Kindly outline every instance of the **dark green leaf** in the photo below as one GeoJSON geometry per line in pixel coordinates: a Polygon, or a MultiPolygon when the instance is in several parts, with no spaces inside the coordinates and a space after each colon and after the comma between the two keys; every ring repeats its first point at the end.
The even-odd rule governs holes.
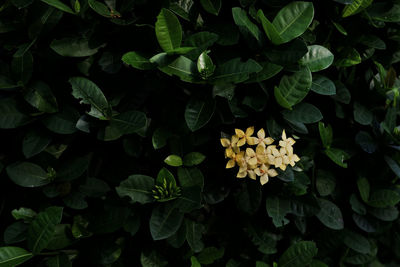
{"type": "Polygon", "coordinates": [[[336,93],[336,87],[334,83],[331,80],[324,76],[320,75],[314,75],[313,78],[312,83],[311,90],[319,94],[324,95],[335,95],[336,93]]]}
{"type": "Polygon", "coordinates": [[[321,208],[318,214],[316,215],[319,220],[327,227],[335,230],[339,230],[344,228],[344,224],[342,214],[340,210],[335,204],[328,200],[324,199],[319,199],[318,201],[321,208]]]}
{"type": "Polygon", "coordinates": [[[156,33],[157,39],[162,49],[167,52],[180,47],[182,39],[182,28],[177,17],[173,13],[167,9],[163,8],[157,17],[157,20],[155,26],[156,33]]]}
{"type": "Polygon", "coordinates": [[[192,132],[196,131],[205,126],[210,120],[214,113],[215,107],[215,103],[213,99],[210,99],[206,101],[199,100],[194,98],[192,98],[186,106],[185,113],[185,120],[187,125],[192,132]]]}
{"type": "Polygon", "coordinates": [[[22,248],[9,246],[7,247],[0,247],[0,266],[5,267],[14,267],[23,263],[33,257],[33,253],[29,252],[22,248]]]}
{"type": "Polygon", "coordinates": [[[19,162],[11,165],[6,168],[7,173],[11,180],[15,183],[20,186],[27,187],[36,187],[45,185],[51,182],[51,180],[46,171],[39,166],[35,164],[28,162],[19,162]]]}
{"type": "Polygon", "coordinates": [[[290,266],[297,267],[306,266],[311,263],[312,259],[317,254],[318,250],[315,243],[311,241],[299,241],[288,248],[282,255],[279,259],[279,266],[284,267],[290,266]]]}
{"type": "Polygon", "coordinates": [[[167,205],[162,205],[156,206],[153,210],[149,223],[151,235],[154,240],[158,240],[165,239],[173,235],[179,228],[182,222],[183,218],[183,214],[179,210],[174,207],[176,206],[169,204],[165,204],[167,205]]]}
{"type": "Polygon", "coordinates": [[[128,196],[132,202],[138,202],[142,204],[153,202],[154,200],[152,196],[152,191],[155,182],[153,178],[148,176],[142,175],[130,175],[127,180],[122,181],[118,187],[116,187],[117,194],[121,197],[128,196]]]}

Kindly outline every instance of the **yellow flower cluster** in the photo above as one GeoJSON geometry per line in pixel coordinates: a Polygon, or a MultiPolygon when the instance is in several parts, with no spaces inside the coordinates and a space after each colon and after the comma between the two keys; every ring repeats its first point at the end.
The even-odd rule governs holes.
{"type": "Polygon", "coordinates": [[[288,165],[294,166],[300,159],[297,155],[293,153],[293,145],[295,144],[295,140],[291,137],[287,138],[285,130],[283,130],[281,139],[279,142],[279,146],[273,145],[274,141],[271,137],[266,137],[264,129],[260,129],[257,133],[257,137],[253,137],[254,131],[254,127],[248,127],[245,132],[239,129],[235,129],[235,135],[232,136],[231,139],[225,138],[220,139],[222,146],[225,147],[225,157],[230,159],[226,164],[226,168],[232,168],[237,165],[239,167],[239,171],[237,174],[237,178],[244,178],[248,176],[255,181],[257,176],[261,177],[259,182],[263,185],[268,182],[269,177],[274,177],[278,175],[277,170],[271,167],[279,168],[284,171],[288,165]],[[256,149],[248,147],[244,150],[240,149],[246,144],[252,146],[256,145],[256,149]]]}

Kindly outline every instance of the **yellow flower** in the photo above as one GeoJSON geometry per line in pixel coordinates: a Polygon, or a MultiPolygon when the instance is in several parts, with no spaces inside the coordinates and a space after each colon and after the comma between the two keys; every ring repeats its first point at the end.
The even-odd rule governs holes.
{"type": "Polygon", "coordinates": [[[265,147],[265,145],[269,145],[273,143],[275,141],[270,137],[265,138],[265,132],[263,128],[261,128],[257,133],[257,137],[253,137],[254,143],[254,144],[263,145],[261,146],[265,147]]]}
{"type": "Polygon", "coordinates": [[[274,177],[278,175],[277,171],[274,169],[269,169],[269,165],[262,164],[262,165],[254,170],[254,171],[256,174],[256,175],[260,176],[260,183],[263,185],[268,182],[269,178],[270,177],[274,177]]]}
{"type": "Polygon", "coordinates": [[[237,148],[237,143],[239,140],[238,136],[237,135],[233,135],[230,140],[226,138],[221,138],[220,141],[223,147],[225,147],[225,157],[231,158],[233,153],[239,153],[240,151],[238,147],[237,148]]]}
{"type": "Polygon", "coordinates": [[[227,162],[226,167],[227,168],[232,168],[236,166],[236,163],[238,166],[242,166],[244,161],[244,151],[241,151],[237,153],[232,153],[231,155],[231,159],[227,162]]]}
{"type": "Polygon", "coordinates": [[[300,159],[297,155],[292,153],[293,154],[291,154],[287,156],[288,158],[289,163],[292,167],[296,165],[294,164],[299,161],[300,161],[300,159]]]}
{"type": "Polygon", "coordinates": [[[239,178],[245,178],[247,176],[252,179],[255,180],[256,180],[256,175],[254,170],[252,169],[247,165],[247,166],[240,167],[236,177],[239,178]]]}
{"type": "Polygon", "coordinates": [[[291,147],[295,144],[295,140],[292,138],[291,137],[287,138],[286,135],[285,130],[283,130],[282,135],[282,140],[279,141],[279,146],[286,149],[288,155],[294,154],[293,153],[293,147],[291,147]]]}
{"type": "Polygon", "coordinates": [[[285,170],[286,170],[287,165],[289,162],[288,158],[286,154],[286,149],[281,147],[279,151],[276,147],[277,146],[269,146],[267,149],[268,164],[276,166],[275,167],[275,168],[279,168],[284,171],[285,170]]]}
{"type": "Polygon", "coordinates": [[[250,145],[254,145],[254,141],[252,136],[254,132],[254,127],[248,127],[244,133],[244,131],[239,129],[235,129],[235,132],[239,139],[238,143],[237,141],[237,146],[239,147],[245,145],[246,143],[246,142],[250,145]]]}

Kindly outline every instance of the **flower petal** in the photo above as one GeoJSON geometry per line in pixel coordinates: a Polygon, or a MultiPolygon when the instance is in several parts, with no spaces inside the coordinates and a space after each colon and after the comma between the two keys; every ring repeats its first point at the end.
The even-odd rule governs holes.
{"type": "Polygon", "coordinates": [[[263,139],[265,138],[265,132],[263,128],[261,128],[257,133],[258,138],[263,139]]]}
{"type": "Polygon", "coordinates": [[[284,129],[283,128],[282,135],[282,140],[286,141],[285,140],[287,139],[286,134],[284,129]]]}
{"type": "Polygon", "coordinates": [[[254,131],[254,126],[250,126],[252,127],[248,127],[246,130],[246,133],[245,133],[247,137],[251,137],[249,136],[253,135],[254,131]]]}
{"type": "Polygon", "coordinates": [[[249,170],[247,171],[248,173],[249,178],[254,179],[252,180],[256,180],[256,175],[254,171],[253,170],[249,170]]]}
{"type": "Polygon", "coordinates": [[[291,145],[287,145],[289,146],[286,146],[286,151],[288,155],[292,155],[293,153],[293,147],[291,145]]]}
{"type": "Polygon", "coordinates": [[[272,154],[276,157],[277,157],[281,156],[280,152],[275,148],[272,149],[272,154]]]}
{"type": "Polygon", "coordinates": [[[234,145],[235,144],[239,141],[239,137],[237,135],[233,135],[231,138],[231,144],[234,145]]]}
{"type": "Polygon", "coordinates": [[[245,178],[247,175],[247,171],[239,171],[236,176],[238,178],[245,178]]]}
{"type": "Polygon", "coordinates": [[[297,142],[292,138],[291,137],[287,139],[287,140],[290,145],[293,145],[297,142]]]}
{"type": "Polygon", "coordinates": [[[264,155],[265,153],[265,147],[261,145],[261,142],[256,148],[256,154],[259,155],[264,155]]]}
{"type": "Polygon", "coordinates": [[[257,165],[257,158],[256,157],[252,157],[248,159],[247,162],[249,165],[257,165]]]}
{"type": "Polygon", "coordinates": [[[257,138],[253,137],[247,137],[246,139],[248,144],[251,145],[255,145],[258,140],[257,138]]]}
{"type": "Polygon", "coordinates": [[[246,144],[246,138],[244,137],[240,139],[237,143],[237,145],[238,147],[242,146],[246,144]]]}
{"type": "Polygon", "coordinates": [[[269,145],[273,143],[274,141],[275,140],[270,137],[268,137],[264,139],[263,142],[267,145],[269,145]]]}
{"type": "Polygon", "coordinates": [[[251,148],[246,148],[246,156],[251,157],[255,157],[256,155],[255,151],[251,148]]]}
{"type": "Polygon", "coordinates": [[[233,168],[236,164],[235,160],[232,159],[228,161],[226,165],[226,168],[233,168]]]}
{"type": "Polygon", "coordinates": [[[278,175],[278,172],[274,169],[270,169],[268,170],[268,174],[270,177],[274,177],[278,175]]]}
{"type": "Polygon", "coordinates": [[[260,177],[260,181],[261,185],[263,185],[267,183],[269,179],[268,180],[268,176],[269,175],[265,174],[264,175],[260,177]]]}
{"type": "Polygon", "coordinates": [[[225,148],[225,153],[226,157],[231,158],[235,156],[233,155],[234,153],[232,149],[233,148],[227,148],[226,150],[225,148]]]}
{"type": "Polygon", "coordinates": [[[298,155],[295,154],[294,153],[292,157],[295,162],[296,162],[300,161],[300,157],[299,159],[298,155]]]}
{"type": "Polygon", "coordinates": [[[278,167],[283,171],[285,171],[287,167],[287,165],[283,164],[280,166],[278,167]]]}
{"type": "Polygon", "coordinates": [[[275,167],[279,167],[282,166],[283,161],[282,158],[283,157],[277,157],[276,159],[275,157],[274,163],[275,167]]]}
{"type": "Polygon", "coordinates": [[[262,175],[260,171],[260,168],[256,168],[255,170],[254,168],[254,173],[255,171],[256,175],[261,176],[262,175]]]}
{"type": "Polygon", "coordinates": [[[235,129],[235,131],[236,135],[240,138],[244,137],[245,135],[244,131],[240,129],[235,129]]]}
{"type": "Polygon", "coordinates": [[[222,146],[225,147],[229,147],[231,143],[229,139],[225,138],[221,138],[220,141],[222,146]]]}

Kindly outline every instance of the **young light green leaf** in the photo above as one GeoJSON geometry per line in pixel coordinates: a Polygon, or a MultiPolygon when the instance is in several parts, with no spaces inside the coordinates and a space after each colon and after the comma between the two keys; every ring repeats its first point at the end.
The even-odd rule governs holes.
{"type": "Polygon", "coordinates": [[[101,119],[107,119],[109,111],[109,106],[108,102],[100,88],[94,83],[88,79],[83,77],[74,77],[69,79],[69,81],[72,87],[72,95],[77,99],[81,99],[80,103],[87,104],[91,105],[91,109],[88,114],[94,117],[101,119]]]}
{"type": "Polygon", "coordinates": [[[5,247],[0,247],[0,266],[3,267],[14,267],[23,263],[33,257],[33,254],[20,247],[7,246],[5,247]]]}
{"type": "Polygon", "coordinates": [[[310,45],[312,46],[308,46],[308,50],[307,54],[303,56],[304,57],[299,60],[300,65],[306,66],[312,71],[310,72],[315,72],[323,70],[327,68],[332,64],[334,59],[334,55],[326,48],[322,46],[318,45],[310,45]]]}
{"type": "Polygon", "coordinates": [[[164,159],[164,162],[170,166],[177,167],[182,166],[183,162],[182,163],[182,158],[180,156],[176,155],[169,155],[168,157],[164,159]]]}
{"type": "Polygon", "coordinates": [[[57,225],[61,222],[63,211],[63,207],[57,207],[53,206],[48,208],[44,211],[39,213],[29,226],[28,231],[28,246],[31,251],[35,254],[40,253],[43,249],[47,247],[48,244],[51,240],[55,232],[56,225],[57,225]]]}
{"type": "Polygon", "coordinates": [[[368,7],[373,1],[374,0],[355,0],[350,4],[345,6],[342,13],[342,17],[347,17],[356,14],[360,12],[364,9],[368,7]]]}
{"type": "Polygon", "coordinates": [[[158,16],[157,15],[157,20],[155,26],[156,36],[159,43],[162,49],[167,52],[180,47],[182,39],[182,28],[177,17],[170,11],[168,9],[162,8],[158,16]]]}
{"type": "Polygon", "coordinates": [[[154,188],[155,180],[151,177],[144,175],[130,175],[126,180],[122,181],[116,189],[117,194],[121,197],[128,196],[133,203],[138,202],[142,204],[153,202],[154,200],[152,196],[152,189],[154,188]]]}

